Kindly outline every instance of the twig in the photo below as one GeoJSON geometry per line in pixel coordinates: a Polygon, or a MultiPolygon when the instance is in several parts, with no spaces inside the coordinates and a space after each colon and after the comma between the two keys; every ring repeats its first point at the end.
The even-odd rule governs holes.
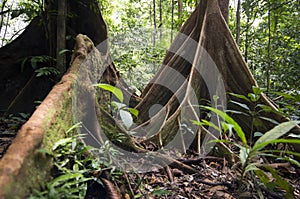
{"type": "Polygon", "coordinates": [[[167,173],[168,177],[170,181],[171,182],[172,182],[173,184],[174,180],[173,174],[169,166],[166,166],[165,169],[167,173]]]}
{"type": "Polygon", "coordinates": [[[124,172],[124,176],[127,182],[131,195],[134,196],[135,195],[130,183],[128,176],[127,176],[126,172],[124,172]]]}
{"type": "Polygon", "coordinates": [[[181,162],[188,165],[198,164],[202,162],[205,158],[206,161],[207,159],[210,160],[217,160],[224,161],[224,158],[211,156],[207,156],[205,157],[201,157],[197,159],[187,160],[183,160],[179,161],[181,162]]]}

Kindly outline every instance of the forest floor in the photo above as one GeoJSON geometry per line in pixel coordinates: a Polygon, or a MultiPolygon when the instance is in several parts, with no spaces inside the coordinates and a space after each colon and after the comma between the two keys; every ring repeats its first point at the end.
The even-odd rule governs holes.
{"type": "MultiPolygon", "coordinates": [[[[190,199],[229,198],[227,199],[244,198],[259,198],[259,193],[263,194],[265,198],[276,199],[286,198],[284,192],[275,188],[271,191],[260,185],[254,184],[260,181],[254,182],[249,179],[245,178],[241,186],[239,186],[239,165],[230,166],[224,158],[215,157],[211,156],[199,159],[193,151],[189,151],[178,161],[190,166],[200,172],[193,174],[187,174],[183,171],[176,168],[167,167],[159,170],[141,174],[133,173],[128,173],[123,175],[123,181],[114,181],[121,190],[130,190],[131,194],[143,198],[190,199]]],[[[0,118],[0,160],[12,142],[21,126],[26,122],[26,115],[12,116],[4,118],[0,118]]],[[[300,170],[289,164],[282,164],[271,162],[271,163],[284,179],[291,184],[294,190],[295,198],[300,198],[300,180],[299,176],[300,170]]],[[[95,184],[89,187],[85,199],[94,199],[103,198],[103,193],[99,193],[98,184],[95,184]]],[[[123,196],[126,199],[131,197],[123,196]]]]}
{"type": "MultiPolygon", "coordinates": [[[[239,165],[230,166],[227,161],[223,158],[209,156],[204,159],[197,159],[197,156],[194,152],[190,151],[181,159],[179,161],[192,167],[198,172],[194,174],[188,174],[183,171],[176,168],[166,167],[160,170],[137,174],[138,173],[124,173],[119,182],[118,180],[113,181],[119,188],[122,194],[124,199],[133,198],[152,199],[156,198],[169,199],[251,199],[267,198],[265,199],[275,199],[292,198],[290,197],[286,197],[286,193],[277,187],[269,188],[273,185],[271,184],[267,190],[260,182],[258,178],[252,179],[245,177],[240,185],[240,180],[239,165]],[[122,193],[125,190],[128,194],[128,190],[136,197],[131,197],[127,194],[122,193]]],[[[269,165],[277,166],[276,170],[280,173],[283,178],[293,187],[294,197],[296,198],[300,198],[300,180],[298,176],[300,172],[300,170],[289,164],[278,164],[274,163],[269,165]]],[[[94,186],[90,186],[85,199],[94,199],[103,198],[103,193],[100,193],[99,184],[94,184],[94,186]]],[[[272,175],[268,176],[272,179],[272,175]]]]}
{"type": "Polygon", "coordinates": [[[7,117],[0,117],[0,159],[1,159],[16,136],[18,131],[21,127],[26,121],[28,116],[27,114],[20,114],[19,116],[15,116],[11,115],[7,117]]]}
{"type": "MultiPolygon", "coordinates": [[[[190,157],[184,162],[194,162],[189,165],[200,172],[192,175],[185,174],[177,169],[172,169],[173,176],[174,180],[170,180],[166,172],[154,173],[147,174],[144,181],[148,183],[146,188],[153,193],[156,187],[160,187],[161,190],[167,190],[170,192],[166,196],[158,198],[179,198],[194,199],[201,198],[205,199],[214,198],[226,198],[230,199],[237,198],[258,198],[258,191],[249,179],[244,179],[242,184],[239,188],[239,175],[235,169],[230,168],[225,159],[221,159],[212,157],[208,159],[204,159],[196,161],[191,161],[190,157]]],[[[290,166],[287,168],[279,168],[286,179],[295,189],[294,193],[297,198],[300,198],[300,182],[294,168],[290,166]]],[[[265,197],[270,198],[284,198],[284,193],[277,190],[271,191],[263,188],[263,186],[260,186],[261,191],[265,197]]]]}

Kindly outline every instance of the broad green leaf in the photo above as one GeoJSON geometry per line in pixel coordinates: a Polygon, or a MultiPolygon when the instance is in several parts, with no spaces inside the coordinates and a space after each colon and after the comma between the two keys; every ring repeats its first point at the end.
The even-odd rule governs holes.
{"type": "Polygon", "coordinates": [[[273,124],[278,125],[279,124],[278,121],[277,121],[273,119],[261,116],[259,116],[260,119],[271,122],[273,124]]]}
{"type": "Polygon", "coordinates": [[[251,100],[247,97],[243,95],[232,93],[228,93],[231,95],[238,98],[245,100],[249,102],[251,102],[251,100]]]}
{"type": "Polygon", "coordinates": [[[280,176],[276,170],[271,167],[267,166],[264,167],[269,170],[274,178],[276,179],[276,183],[278,186],[286,191],[286,198],[292,199],[294,198],[293,189],[293,188],[289,182],[280,176]]]}
{"type": "Polygon", "coordinates": [[[77,123],[71,127],[65,132],[68,133],[72,131],[77,128],[81,128],[82,127],[82,123],[80,122],[77,123]]]}
{"type": "Polygon", "coordinates": [[[280,124],[274,127],[274,128],[267,132],[256,141],[253,147],[253,150],[259,150],[268,144],[282,136],[288,132],[298,124],[300,122],[294,121],[289,121],[280,124]]]}
{"type": "Polygon", "coordinates": [[[244,166],[247,160],[249,153],[250,150],[248,148],[241,146],[240,149],[239,157],[242,164],[242,166],[244,166]]]}
{"type": "Polygon", "coordinates": [[[255,173],[259,178],[266,187],[267,185],[270,181],[270,179],[266,173],[260,169],[257,169],[253,171],[255,172],[255,173]]]}
{"type": "Polygon", "coordinates": [[[252,86],[252,90],[255,95],[260,95],[262,92],[267,90],[267,89],[254,86],[252,86]]]}
{"type": "Polygon", "coordinates": [[[107,91],[111,92],[118,98],[121,103],[123,102],[124,98],[122,91],[118,88],[117,88],[114,86],[108,84],[100,83],[101,84],[97,84],[93,85],[96,86],[107,91]]]}
{"type": "Polygon", "coordinates": [[[264,134],[260,132],[259,132],[255,132],[254,135],[254,137],[260,137],[264,134]]]}
{"type": "Polygon", "coordinates": [[[56,186],[60,184],[61,183],[65,182],[71,179],[83,177],[83,175],[79,173],[70,173],[66,174],[59,176],[52,181],[51,184],[52,186],[56,186]]]}
{"type": "Polygon", "coordinates": [[[222,122],[222,125],[224,132],[227,132],[227,130],[230,138],[233,134],[233,130],[234,126],[231,124],[227,124],[229,123],[222,122]]]}
{"type": "Polygon", "coordinates": [[[130,128],[132,126],[133,122],[133,120],[132,116],[129,112],[124,110],[120,110],[120,116],[122,121],[127,128],[130,128]]]}
{"type": "Polygon", "coordinates": [[[55,142],[52,148],[52,150],[55,150],[60,146],[66,145],[67,143],[71,143],[73,138],[71,137],[67,138],[61,139],[59,141],[55,142]]]}
{"type": "Polygon", "coordinates": [[[240,107],[249,111],[250,111],[250,109],[247,104],[241,103],[236,101],[232,101],[232,100],[229,102],[239,106],[240,107]]]}
{"type": "Polygon", "coordinates": [[[278,159],[282,160],[286,162],[289,162],[295,165],[300,168],[300,163],[296,160],[292,158],[288,157],[282,157],[284,158],[279,157],[278,159]]]}
{"type": "Polygon", "coordinates": [[[210,122],[206,120],[202,119],[203,120],[199,121],[192,120],[192,123],[200,126],[208,126],[212,127],[218,131],[221,132],[221,129],[217,126],[211,122],[210,122]]]}
{"type": "Polygon", "coordinates": [[[275,110],[271,107],[263,104],[259,104],[256,106],[262,109],[261,111],[268,112],[274,111],[275,110]]]}
{"type": "Polygon", "coordinates": [[[244,175],[250,171],[260,170],[259,169],[259,167],[258,169],[255,163],[251,163],[253,164],[249,164],[247,165],[243,174],[244,175]]]}
{"type": "Polygon", "coordinates": [[[133,108],[128,108],[128,111],[133,115],[138,118],[139,112],[137,109],[133,108]]]}
{"type": "Polygon", "coordinates": [[[121,103],[114,101],[112,101],[111,103],[115,108],[116,106],[117,110],[119,110],[126,107],[126,104],[121,103]]]}
{"type": "Polygon", "coordinates": [[[252,94],[254,93],[249,93],[248,96],[250,98],[251,102],[256,102],[260,99],[260,95],[252,94]]]}
{"type": "Polygon", "coordinates": [[[248,146],[247,143],[247,141],[244,133],[242,129],[238,123],[232,118],[229,115],[222,111],[211,107],[205,106],[201,106],[204,107],[204,108],[209,110],[213,112],[214,112],[224,119],[227,123],[232,124],[235,131],[241,140],[244,145],[244,146],[248,146]]]}
{"type": "Polygon", "coordinates": [[[253,151],[256,150],[260,150],[266,146],[266,145],[278,143],[287,143],[296,144],[300,144],[300,140],[298,139],[275,139],[273,140],[272,140],[260,143],[261,144],[255,144],[252,149],[253,151]]]}
{"type": "Polygon", "coordinates": [[[292,95],[286,93],[280,92],[271,92],[274,94],[279,95],[287,99],[293,99],[296,98],[292,95]]]}

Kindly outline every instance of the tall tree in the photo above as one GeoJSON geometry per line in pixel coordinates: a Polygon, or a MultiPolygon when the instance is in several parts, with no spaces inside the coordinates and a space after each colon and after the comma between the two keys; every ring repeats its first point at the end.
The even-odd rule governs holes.
{"type": "Polygon", "coordinates": [[[218,0],[220,9],[221,9],[222,14],[226,22],[227,21],[228,23],[228,19],[229,5],[229,0],[218,0]]]}
{"type": "Polygon", "coordinates": [[[173,0],[171,0],[171,42],[173,42],[173,33],[175,20],[174,19],[174,13],[175,5],[174,7],[175,1],[173,0]]]}
{"type": "Polygon", "coordinates": [[[267,92],[271,91],[270,90],[270,78],[271,62],[271,7],[270,0],[267,3],[268,10],[267,13],[268,13],[267,15],[268,21],[267,19],[268,29],[268,36],[267,53],[267,57],[266,74],[266,82],[267,92]]]}
{"type": "MultiPolygon", "coordinates": [[[[57,47],[57,43],[65,43],[56,37],[58,32],[63,39],[68,35],[75,37],[79,32],[87,35],[92,39],[95,44],[99,44],[107,38],[107,33],[106,26],[103,20],[99,9],[93,0],[79,0],[75,3],[69,1],[60,8],[64,10],[68,8],[69,17],[67,19],[66,26],[68,27],[65,35],[61,35],[62,29],[57,28],[58,12],[58,1],[48,0],[45,4],[47,17],[40,15],[33,19],[27,28],[16,40],[0,49],[0,58],[1,60],[0,67],[3,72],[0,77],[0,87],[4,89],[0,94],[0,110],[7,112],[30,112],[34,110],[35,106],[34,102],[37,100],[42,100],[47,94],[54,84],[53,80],[45,76],[40,77],[36,77],[35,70],[48,64],[40,60],[48,56],[56,59],[57,47]],[[35,68],[30,64],[35,63],[35,68]],[[14,82],[13,85],[6,82],[14,82]],[[45,17],[47,21],[43,20],[45,17]]],[[[71,51],[74,45],[75,40],[69,40],[65,47],[71,51]]],[[[67,54],[67,61],[71,61],[71,55],[67,54]]],[[[100,51],[106,52],[105,46],[100,51]]],[[[48,66],[56,66],[49,64],[48,66]]],[[[63,26],[63,20],[61,20],[63,26]]]]}
{"type": "Polygon", "coordinates": [[[179,20],[178,28],[180,29],[182,24],[183,18],[182,20],[183,12],[183,4],[182,0],[178,0],[178,22],[179,20]]]}
{"type": "Polygon", "coordinates": [[[163,9],[162,0],[159,0],[159,26],[158,27],[160,31],[160,41],[162,38],[162,33],[163,35],[162,31],[163,19],[163,9]]]}
{"type": "MultiPolygon", "coordinates": [[[[153,48],[157,47],[156,46],[157,31],[157,27],[156,12],[156,0],[153,0],[153,48]]],[[[155,73],[156,69],[156,64],[154,60],[153,67],[153,73],[155,73]]]]}
{"type": "Polygon", "coordinates": [[[238,46],[240,43],[240,12],[241,2],[242,1],[238,0],[236,12],[236,42],[238,46]]]}
{"type": "Polygon", "coordinates": [[[4,15],[10,10],[5,10],[5,5],[6,7],[7,0],[3,0],[0,5],[0,33],[3,25],[4,19],[4,15]]]}
{"type": "Polygon", "coordinates": [[[62,51],[66,49],[66,25],[67,17],[66,19],[67,13],[67,0],[60,0],[58,2],[57,26],[57,42],[56,47],[57,45],[56,56],[56,67],[60,73],[60,77],[61,76],[66,72],[66,58],[65,53],[62,53],[62,51]]]}
{"type": "MultiPolygon", "coordinates": [[[[220,133],[215,134],[213,130],[207,129],[203,126],[195,125],[192,121],[202,121],[207,118],[207,114],[201,114],[198,108],[198,99],[204,99],[216,107],[224,106],[226,102],[236,98],[226,93],[235,93],[239,95],[247,96],[257,84],[242,57],[224,19],[224,13],[220,12],[218,0],[202,0],[197,8],[182,27],[174,42],[164,58],[162,67],[145,89],[140,97],[130,93],[121,80],[119,74],[112,63],[107,69],[101,55],[88,37],[80,34],[76,38],[77,42],[73,59],[74,70],[78,69],[78,63],[91,52],[91,59],[87,59],[83,68],[77,75],[83,75],[83,79],[78,79],[79,92],[78,99],[83,96],[82,104],[78,108],[79,115],[89,116],[81,120],[84,127],[88,126],[94,129],[90,132],[94,137],[101,138],[97,140],[103,145],[102,138],[108,137],[114,144],[118,144],[123,148],[128,150],[130,159],[135,159],[131,152],[141,152],[134,155],[143,155],[148,150],[140,147],[145,144],[150,143],[164,148],[164,153],[169,151],[172,155],[175,151],[184,153],[197,134],[199,140],[209,137],[208,141],[215,140],[220,133]],[[106,95],[102,90],[95,96],[96,91],[89,92],[92,84],[100,79],[123,90],[125,101],[134,101],[133,106],[139,110],[139,119],[141,123],[134,127],[134,132],[142,135],[139,140],[135,140],[124,126],[119,126],[114,117],[111,110],[107,110],[107,103],[113,99],[110,94],[106,95]],[[89,125],[100,124],[105,132],[105,136],[95,128],[89,125]],[[99,121],[91,121],[89,113],[93,113],[93,119],[98,116],[99,121]],[[104,76],[100,77],[98,72],[105,68],[104,76]],[[188,129],[183,139],[182,135],[183,129],[188,129]],[[152,136],[144,138],[149,132],[152,136]],[[116,139],[116,133],[121,136],[116,139]],[[220,98],[215,100],[216,94],[220,98]],[[152,108],[159,104],[159,108],[152,108]],[[185,34],[189,37],[181,37],[185,34]],[[87,67],[92,67],[94,71],[87,67]]],[[[45,31],[39,26],[40,18],[35,19],[21,37],[10,45],[0,49],[0,66],[8,78],[7,71],[14,72],[20,65],[20,61],[15,59],[36,53],[50,53],[45,43],[45,31]]],[[[89,0],[82,1],[67,5],[70,9],[78,14],[75,18],[69,19],[67,23],[75,34],[82,32],[90,36],[96,45],[105,40],[107,36],[106,27],[95,1],[89,0]]],[[[234,127],[242,138],[240,126],[249,137],[252,132],[265,132],[274,126],[274,120],[278,122],[287,121],[288,119],[279,114],[275,106],[262,94],[256,102],[260,105],[268,105],[273,112],[269,110],[263,114],[273,120],[264,120],[259,124],[252,126],[252,118],[244,117],[239,114],[234,114],[233,118],[241,125],[234,127]]],[[[195,171],[183,163],[178,162],[174,158],[151,151],[154,158],[137,159],[138,164],[147,163],[153,159],[167,164],[172,163],[193,173],[195,171]]],[[[216,153],[221,156],[226,156],[230,164],[234,164],[234,158],[230,149],[222,142],[217,142],[216,147],[216,153]]],[[[204,156],[213,147],[209,146],[198,152],[204,156]]],[[[231,103],[228,107],[241,110],[245,107],[231,103]]],[[[105,49],[100,49],[105,55],[106,61],[110,62],[105,45],[105,49]]],[[[21,176],[10,168],[5,172],[21,176]]],[[[247,108],[253,106],[250,101],[246,101],[247,108]]],[[[293,129],[299,134],[300,127],[293,129]]],[[[1,187],[7,185],[0,180],[1,187]]],[[[18,180],[11,177],[6,181],[18,180]]],[[[295,151],[300,152],[299,144],[295,151]]],[[[6,161],[15,160],[14,158],[4,160],[6,161]]],[[[3,74],[1,74],[1,82],[3,82],[3,74]]],[[[33,71],[28,71],[29,77],[33,71]]],[[[31,189],[25,189],[27,191],[26,195],[31,189]]],[[[39,186],[38,182],[34,185],[39,186]]]]}

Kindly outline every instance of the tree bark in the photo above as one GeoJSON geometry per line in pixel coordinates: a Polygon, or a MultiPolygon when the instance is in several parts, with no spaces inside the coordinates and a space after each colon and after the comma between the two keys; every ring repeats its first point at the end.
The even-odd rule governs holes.
{"type": "Polygon", "coordinates": [[[183,9],[183,4],[182,0],[178,0],[178,19],[179,23],[178,27],[179,25],[178,29],[180,29],[182,25],[182,21],[183,9]]]}
{"type": "MultiPolygon", "coordinates": [[[[45,97],[52,87],[55,82],[46,77],[35,77],[35,73],[30,63],[30,59],[34,56],[39,56],[48,55],[55,58],[57,49],[57,42],[62,40],[57,39],[57,30],[56,23],[57,19],[53,10],[58,10],[57,5],[58,1],[46,1],[46,7],[45,11],[48,13],[48,17],[38,17],[34,19],[26,29],[16,40],[0,49],[0,68],[3,72],[0,76],[0,86],[1,90],[0,97],[0,114],[6,113],[30,112],[34,111],[35,107],[34,101],[41,101],[45,97]],[[23,72],[21,67],[24,59],[29,60],[25,62],[23,72]],[[47,24],[41,25],[40,22],[45,23],[44,18],[47,18],[47,24]],[[7,110],[9,106],[11,110],[7,110]]],[[[75,2],[67,2],[68,13],[77,13],[73,17],[67,18],[66,27],[66,34],[73,36],[75,38],[78,33],[82,33],[88,35],[97,46],[98,44],[98,49],[105,55],[107,51],[107,32],[106,25],[103,19],[98,5],[92,0],[79,0],[75,2]]],[[[66,48],[71,51],[76,40],[69,40],[66,44],[66,48]]],[[[37,63],[38,66],[56,66],[49,63],[37,63]]],[[[71,59],[71,53],[66,53],[68,63],[71,59]]]]}
{"type": "MultiPolygon", "coordinates": [[[[157,31],[157,27],[156,12],[156,0],[153,0],[152,4],[153,2],[153,48],[157,47],[156,46],[157,31]]],[[[156,71],[156,64],[154,60],[153,65],[153,70],[152,70],[154,74],[156,71]]]]}
{"type": "Polygon", "coordinates": [[[7,2],[7,0],[4,0],[2,3],[0,10],[0,14],[1,12],[0,17],[0,33],[3,25],[4,18],[4,14],[5,14],[7,13],[3,13],[5,6],[5,5],[7,2]]]}
{"type": "Polygon", "coordinates": [[[162,15],[163,13],[162,0],[160,0],[159,3],[159,19],[160,23],[159,21],[159,28],[158,26],[160,33],[160,37],[159,35],[160,38],[160,42],[162,39],[162,31],[163,19],[162,15]]]}
{"type": "Polygon", "coordinates": [[[266,74],[266,84],[267,92],[271,91],[270,90],[270,79],[271,63],[271,8],[270,1],[268,1],[268,37],[267,54],[267,61],[266,72],[265,70],[266,74]]]}
{"type": "Polygon", "coordinates": [[[221,9],[221,12],[226,22],[228,22],[228,16],[229,4],[229,0],[218,0],[220,9],[221,9]]]}
{"type": "Polygon", "coordinates": [[[58,2],[58,6],[57,25],[57,42],[56,49],[57,47],[56,54],[56,67],[57,69],[60,73],[60,78],[66,71],[66,57],[65,53],[61,53],[61,51],[66,49],[66,26],[67,4],[67,0],[59,0],[58,2]]]}
{"type": "MultiPolygon", "coordinates": [[[[86,7],[79,4],[69,4],[69,8],[78,14],[78,18],[71,18],[68,22],[70,33],[87,32],[96,45],[104,41],[104,48],[93,49],[91,57],[97,58],[86,60],[82,71],[85,79],[80,79],[79,85],[88,78],[87,87],[83,87],[81,95],[87,96],[88,100],[83,102],[82,110],[76,110],[83,115],[88,114],[85,105],[93,104],[88,109],[97,112],[92,117],[98,117],[101,126],[107,133],[107,137],[111,138],[114,144],[118,143],[114,136],[116,132],[121,134],[125,141],[120,144],[122,148],[138,152],[147,151],[139,146],[124,127],[120,126],[107,108],[107,102],[111,102],[111,95],[103,92],[94,99],[93,93],[88,93],[91,80],[95,83],[101,79],[94,75],[100,74],[104,71],[101,81],[121,88],[125,96],[126,101],[135,101],[129,105],[139,110],[138,124],[129,130],[142,136],[138,144],[155,143],[159,146],[174,151],[174,147],[184,153],[187,148],[192,145],[196,135],[198,140],[209,145],[209,140],[217,139],[220,133],[194,124],[192,121],[199,121],[206,118],[206,114],[201,112],[198,105],[205,104],[197,100],[202,99],[209,102],[216,107],[222,106],[226,111],[227,103],[234,98],[227,93],[234,93],[247,96],[257,84],[246,64],[229,30],[217,0],[202,0],[181,29],[170,48],[163,61],[163,65],[150,83],[145,88],[140,98],[128,92],[113,64],[109,64],[106,69],[103,64],[110,63],[110,59],[105,41],[107,37],[106,27],[99,10],[90,9],[90,1],[84,0],[86,7]],[[105,62],[100,62],[94,59],[103,59],[100,52],[104,54],[105,62]],[[98,70],[97,65],[102,67],[103,71],[98,70]],[[215,96],[219,96],[219,100],[215,100],[215,96]],[[87,66],[92,66],[91,70],[87,66]],[[168,145],[174,141],[173,145],[168,145]]],[[[10,70],[15,73],[21,63],[14,59],[28,54],[30,50],[36,50],[37,55],[42,48],[46,54],[50,52],[45,42],[36,41],[38,37],[32,37],[32,31],[44,41],[45,35],[43,29],[35,25],[40,21],[36,19],[18,40],[0,50],[0,55],[11,62],[0,63],[0,67],[10,70]],[[12,55],[16,47],[23,47],[26,43],[25,48],[12,55]],[[3,52],[8,53],[5,58],[3,52]]],[[[253,128],[249,125],[252,118],[245,118],[238,115],[232,116],[241,126],[246,134],[252,131],[266,132],[275,125],[270,122],[265,122],[260,126],[253,128]]],[[[227,156],[228,161],[233,162],[230,149],[223,143],[217,143],[218,155],[227,156]]],[[[279,122],[288,120],[275,112],[269,112],[264,115],[279,122]]],[[[80,51],[86,51],[91,48],[81,46],[78,41],[73,58],[81,57],[80,51]]],[[[275,111],[276,107],[267,99],[265,95],[261,95],[261,100],[257,103],[268,105],[275,111]]],[[[199,147],[199,155],[206,155],[208,147],[199,147]]],[[[85,36],[77,36],[77,40],[86,42],[93,43],[85,36]]],[[[88,116],[84,122],[95,124],[88,116]]],[[[34,91],[28,91],[32,100],[34,91]]],[[[235,109],[234,105],[228,104],[229,109],[235,109]]],[[[162,160],[173,159],[160,156],[162,160]]],[[[28,75],[35,74],[29,70],[28,75]]],[[[3,83],[6,77],[0,79],[3,83]]],[[[91,127],[97,133],[95,126],[91,127]]]]}
{"type": "Polygon", "coordinates": [[[241,7],[240,3],[241,4],[240,0],[238,0],[236,14],[236,42],[239,47],[240,41],[240,5],[241,7]]]}
{"type": "Polygon", "coordinates": [[[171,0],[171,44],[173,41],[173,37],[174,23],[174,4],[175,4],[174,0],[171,0]]]}

